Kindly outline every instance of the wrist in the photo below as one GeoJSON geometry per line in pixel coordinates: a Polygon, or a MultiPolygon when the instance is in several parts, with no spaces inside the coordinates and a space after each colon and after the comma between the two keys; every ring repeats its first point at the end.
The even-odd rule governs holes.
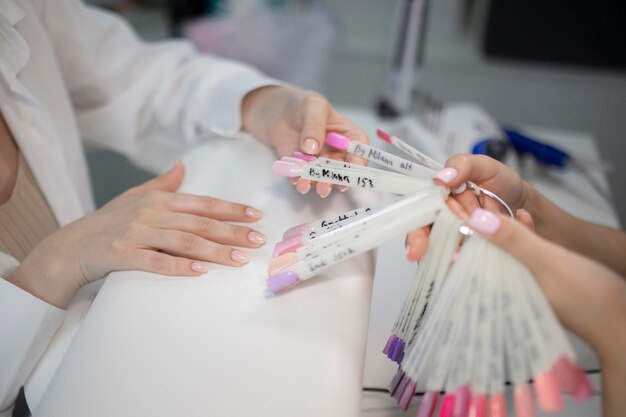
{"type": "Polygon", "coordinates": [[[71,274],[64,271],[64,263],[60,260],[51,259],[47,261],[45,257],[38,257],[36,253],[32,253],[23,260],[23,262],[6,278],[7,281],[40,299],[59,308],[65,309],[81,286],[81,284],[70,279],[71,274]]]}
{"type": "Polygon", "coordinates": [[[283,88],[280,86],[271,85],[257,88],[247,93],[242,100],[242,130],[250,134],[266,144],[269,136],[264,119],[268,116],[264,114],[263,110],[268,101],[267,96],[283,88]]]}

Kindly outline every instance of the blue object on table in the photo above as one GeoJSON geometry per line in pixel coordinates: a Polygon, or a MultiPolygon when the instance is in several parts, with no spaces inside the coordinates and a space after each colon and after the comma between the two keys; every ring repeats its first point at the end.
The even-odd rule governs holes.
{"type": "Polygon", "coordinates": [[[504,131],[510,144],[519,155],[530,154],[534,156],[539,162],[547,166],[551,166],[563,168],[571,161],[571,157],[565,152],[550,145],[540,142],[525,135],[516,130],[508,128],[503,128],[504,131]]]}

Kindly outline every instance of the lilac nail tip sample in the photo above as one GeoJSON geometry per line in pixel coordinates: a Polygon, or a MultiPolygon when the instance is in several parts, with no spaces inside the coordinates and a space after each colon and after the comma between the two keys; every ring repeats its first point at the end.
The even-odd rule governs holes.
{"type": "Polygon", "coordinates": [[[335,132],[332,132],[326,135],[326,144],[327,144],[337,149],[343,150],[347,149],[350,142],[350,139],[346,137],[335,132]]]}
{"type": "Polygon", "coordinates": [[[299,278],[297,274],[291,271],[288,271],[269,277],[267,281],[267,286],[269,290],[273,293],[278,293],[297,284],[299,280],[299,278]]]}
{"type": "Polygon", "coordinates": [[[388,339],[384,347],[383,352],[386,355],[388,355],[390,351],[393,341],[396,336],[392,334],[388,339]]]}

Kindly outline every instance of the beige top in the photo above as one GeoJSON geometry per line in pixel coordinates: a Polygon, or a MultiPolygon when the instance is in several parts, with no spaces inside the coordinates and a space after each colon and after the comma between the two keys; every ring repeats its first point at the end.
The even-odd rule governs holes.
{"type": "Polygon", "coordinates": [[[58,228],[58,223],[26,162],[19,152],[18,161],[18,172],[13,191],[9,200],[4,204],[0,205],[0,251],[7,253],[21,262],[38,243],[58,228]]]}

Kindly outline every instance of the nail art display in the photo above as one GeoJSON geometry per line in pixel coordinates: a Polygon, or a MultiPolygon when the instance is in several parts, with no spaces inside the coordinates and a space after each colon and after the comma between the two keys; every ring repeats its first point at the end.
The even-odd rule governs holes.
{"type": "MultiPolygon", "coordinates": [[[[398,194],[400,199],[387,206],[360,208],[325,219],[293,227],[285,232],[283,241],[277,244],[269,268],[268,289],[273,293],[280,293],[351,257],[376,247],[388,240],[420,227],[432,225],[428,248],[419,265],[399,315],[382,352],[399,366],[388,388],[391,395],[405,411],[417,393],[423,393],[416,417],[432,417],[438,407],[441,417],[487,416],[504,417],[512,412],[519,417],[535,416],[535,403],[545,412],[557,412],[563,408],[562,391],[580,401],[589,398],[593,391],[586,374],[577,366],[575,353],[564,331],[530,272],[521,263],[468,228],[444,204],[450,190],[431,181],[444,166],[418,151],[400,139],[379,130],[378,136],[416,160],[412,162],[334,133],[328,135],[326,143],[383,166],[386,170],[366,167],[297,153],[274,163],[274,172],[279,175],[398,194]],[[507,406],[505,391],[507,383],[512,386],[513,404],[507,406]]],[[[499,197],[469,182],[468,188],[495,200],[510,214],[510,209],[499,197]]]]}

